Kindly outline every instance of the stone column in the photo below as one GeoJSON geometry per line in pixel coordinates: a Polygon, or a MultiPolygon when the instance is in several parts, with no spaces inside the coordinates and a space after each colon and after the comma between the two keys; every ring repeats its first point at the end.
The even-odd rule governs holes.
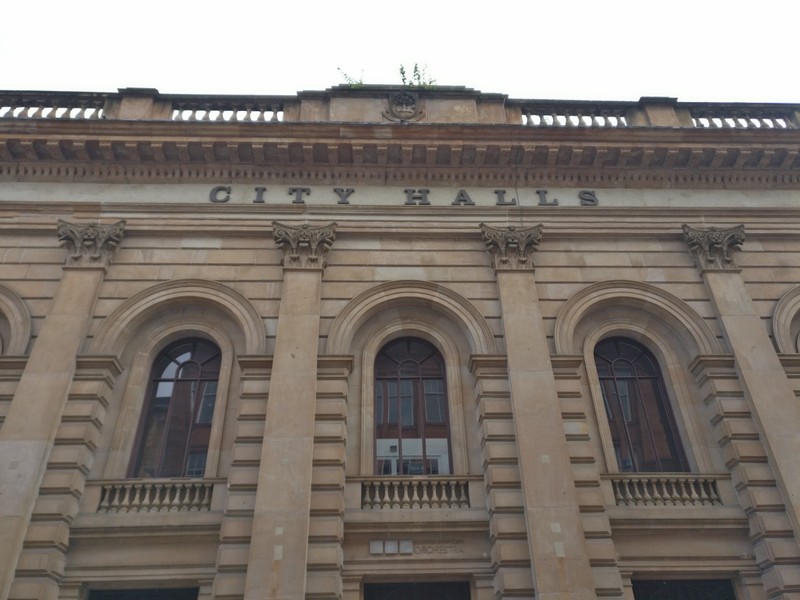
{"type": "Polygon", "coordinates": [[[542,225],[525,229],[497,228],[481,225],[483,239],[494,262],[498,284],[508,362],[509,379],[528,541],[532,558],[535,593],[538,600],[561,599],[595,599],[594,584],[582,527],[558,397],[534,277],[533,254],[540,242],[542,225]]]}
{"type": "Polygon", "coordinates": [[[26,364],[0,433],[0,557],[0,598],[7,598],[39,488],[47,467],[48,459],[67,398],[76,365],[78,350],[85,337],[101,283],[113,252],[122,240],[125,221],[111,225],[80,225],[59,221],[58,230],[59,242],[68,249],[68,255],[60,284],[26,364]]]}
{"type": "Polygon", "coordinates": [[[724,335],[733,354],[735,368],[759,436],[764,446],[773,476],[783,497],[786,513],[794,530],[795,541],[781,545],[781,549],[768,543],[755,545],[758,564],[777,567],[764,576],[766,588],[774,590],[797,584],[796,576],[782,573],[781,563],[795,562],[799,549],[796,542],[800,536],[800,467],[797,460],[799,443],[800,405],[768,334],[748,293],[734,254],[745,240],[744,225],[726,229],[711,228],[701,231],[684,224],[683,236],[708,289],[724,335]]]}
{"type": "Polygon", "coordinates": [[[284,253],[284,275],[272,371],[267,404],[265,429],[253,518],[253,523],[245,586],[245,600],[282,599],[300,600],[304,599],[308,548],[315,417],[317,361],[319,334],[321,278],[327,252],[335,239],[335,224],[319,227],[304,225],[295,227],[274,223],[274,238],[284,253]]]}

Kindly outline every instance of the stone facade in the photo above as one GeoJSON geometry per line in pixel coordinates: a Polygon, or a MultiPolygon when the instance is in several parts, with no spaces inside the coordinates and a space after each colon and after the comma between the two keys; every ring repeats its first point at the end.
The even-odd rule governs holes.
{"type": "Polygon", "coordinates": [[[800,106],[693,104],[662,97],[615,103],[528,101],[456,87],[425,89],[366,86],[278,97],[175,96],[137,88],[106,94],[0,93],[0,600],[101,600],[138,597],[210,600],[446,598],[450,600],[648,598],[800,599],[800,106]]]}

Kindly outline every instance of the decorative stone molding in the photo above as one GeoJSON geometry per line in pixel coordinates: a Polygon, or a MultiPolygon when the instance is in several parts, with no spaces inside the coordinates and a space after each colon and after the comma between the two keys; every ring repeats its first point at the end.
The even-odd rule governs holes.
{"type": "Polygon", "coordinates": [[[135,335],[157,321],[162,332],[172,319],[165,320],[164,315],[175,315],[175,324],[183,325],[184,330],[190,329],[196,322],[189,323],[188,314],[192,308],[206,312],[202,322],[213,326],[218,333],[214,338],[218,344],[227,336],[242,343],[235,348],[238,355],[263,355],[266,351],[266,342],[263,322],[259,314],[247,298],[231,288],[218,282],[195,279],[184,279],[164,282],[143,290],[129,298],[104,320],[94,337],[90,351],[97,354],[121,355],[135,335]],[[172,309],[180,307],[178,311],[172,309]]]}
{"type": "Polygon", "coordinates": [[[420,121],[424,116],[424,112],[420,110],[418,95],[414,93],[406,91],[401,91],[390,96],[388,100],[388,110],[383,112],[383,117],[390,121],[404,123],[411,121],[420,121]]]}
{"type": "Polygon", "coordinates": [[[620,329],[660,330],[665,334],[670,331],[683,345],[691,355],[721,353],[722,349],[714,333],[699,314],[684,301],[656,286],[642,282],[621,280],[613,280],[593,284],[574,294],[562,307],[557,317],[554,332],[556,355],[583,355],[587,331],[600,324],[609,324],[610,313],[620,310],[623,321],[619,323],[620,329]]]}
{"type": "Polygon", "coordinates": [[[684,239],[688,245],[690,254],[694,257],[697,267],[700,271],[739,270],[732,253],[737,247],[742,245],[745,240],[744,225],[723,229],[712,227],[706,230],[695,229],[687,224],[682,225],[684,239]]]}
{"type": "Polygon", "coordinates": [[[501,228],[495,228],[481,223],[481,234],[487,249],[494,261],[495,270],[530,270],[534,269],[533,254],[540,244],[543,228],[541,224],[530,228],[518,229],[512,226],[501,228]]]}
{"type": "Polygon", "coordinates": [[[73,224],[59,219],[58,224],[58,238],[60,244],[68,249],[67,266],[94,267],[105,267],[109,265],[114,252],[122,240],[126,221],[122,220],[110,225],[102,225],[98,223],[80,224],[73,224]]]}
{"type": "Polygon", "coordinates": [[[284,251],[284,268],[290,268],[323,269],[326,265],[326,256],[335,239],[335,233],[336,223],[316,227],[305,224],[297,226],[286,225],[273,221],[275,243],[284,251]]]}
{"type": "MultiPolygon", "coordinates": [[[[463,332],[473,354],[478,355],[493,354],[497,352],[492,330],[479,310],[466,298],[444,286],[426,281],[399,280],[379,284],[363,292],[351,300],[340,312],[331,326],[328,336],[326,355],[344,355],[351,351],[354,338],[365,325],[373,323],[384,313],[395,315],[404,308],[415,311],[419,315],[413,324],[423,325],[428,317],[435,319],[440,331],[443,323],[451,322],[459,332],[463,332]]],[[[405,322],[404,326],[411,326],[413,322],[405,322]]]]}
{"type": "Polygon", "coordinates": [[[773,312],[772,323],[773,338],[779,353],[792,354],[800,352],[800,346],[798,336],[800,336],[800,286],[796,286],[784,294],[778,301],[773,312]]]}

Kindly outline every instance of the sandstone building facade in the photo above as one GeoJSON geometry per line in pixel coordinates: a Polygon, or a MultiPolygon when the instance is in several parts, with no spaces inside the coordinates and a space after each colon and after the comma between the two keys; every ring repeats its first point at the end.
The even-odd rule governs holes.
{"type": "Polygon", "coordinates": [[[3,600],[416,599],[796,599],[800,592],[800,106],[684,103],[663,97],[624,102],[524,101],[458,87],[427,89],[367,86],[278,97],[176,96],[135,88],[112,94],[0,92],[0,596],[3,600]]]}

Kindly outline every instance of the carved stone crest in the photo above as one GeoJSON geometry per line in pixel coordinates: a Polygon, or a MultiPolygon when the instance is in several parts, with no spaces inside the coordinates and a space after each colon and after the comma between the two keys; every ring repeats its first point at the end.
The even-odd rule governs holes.
{"type": "Polygon", "coordinates": [[[326,256],[335,239],[335,231],[336,223],[316,227],[305,224],[297,226],[286,225],[273,221],[275,243],[284,251],[284,267],[296,268],[323,269],[326,264],[326,256]]]}
{"type": "Polygon", "coordinates": [[[501,228],[492,227],[482,223],[480,226],[483,240],[487,250],[494,260],[495,270],[533,269],[533,253],[537,250],[541,240],[543,225],[539,225],[528,228],[518,229],[512,226],[501,228]]]}
{"type": "Polygon", "coordinates": [[[59,219],[58,224],[58,238],[60,245],[67,248],[68,254],[66,262],[66,266],[97,266],[104,267],[110,264],[113,253],[122,241],[126,221],[122,220],[110,225],[102,225],[98,223],[82,224],[73,224],[59,219]]]}
{"type": "Polygon", "coordinates": [[[689,253],[694,257],[697,267],[700,271],[713,270],[739,270],[732,253],[745,242],[744,224],[726,229],[712,227],[706,230],[696,229],[684,223],[682,227],[684,239],[689,247],[689,253]]]}
{"type": "Polygon", "coordinates": [[[407,91],[402,91],[391,96],[388,103],[389,109],[383,112],[383,116],[389,121],[400,122],[418,121],[423,118],[424,112],[419,110],[418,98],[417,95],[407,91]]]}

